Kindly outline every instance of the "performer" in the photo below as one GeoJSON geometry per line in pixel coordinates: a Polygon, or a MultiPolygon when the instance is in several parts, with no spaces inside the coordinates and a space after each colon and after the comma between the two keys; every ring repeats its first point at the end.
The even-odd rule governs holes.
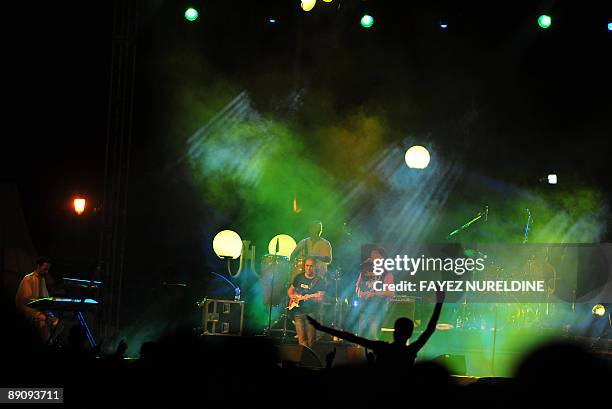
{"type": "Polygon", "coordinates": [[[381,248],[375,248],[370,252],[370,257],[363,262],[361,266],[361,270],[356,285],[356,293],[360,301],[359,326],[359,334],[370,339],[378,340],[378,331],[387,313],[389,303],[394,295],[394,291],[378,291],[374,290],[374,285],[377,281],[386,284],[394,284],[393,274],[389,271],[385,271],[382,276],[373,274],[373,263],[375,259],[384,259],[384,250],[381,248]]]}
{"type": "Polygon", "coordinates": [[[28,306],[28,303],[37,299],[50,297],[46,285],[46,280],[51,264],[51,260],[45,257],[39,257],[36,261],[33,272],[24,276],[18,288],[15,299],[17,309],[37,327],[40,333],[41,338],[44,342],[48,342],[53,329],[58,325],[59,320],[50,312],[45,312],[34,309],[28,306]]]}
{"type": "Polygon", "coordinates": [[[313,316],[319,312],[324,295],[324,291],[322,285],[322,280],[314,274],[315,259],[309,256],[305,261],[304,267],[305,272],[296,276],[288,291],[288,295],[290,300],[290,304],[300,303],[293,309],[295,312],[294,321],[299,344],[311,348],[314,342],[316,334],[315,328],[307,322],[306,317],[313,316]]]}
{"type": "Polygon", "coordinates": [[[321,221],[314,221],[309,226],[308,232],[310,236],[300,241],[292,253],[290,259],[294,261],[296,257],[306,258],[311,256],[315,261],[314,272],[317,277],[322,278],[326,278],[328,265],[332,262],[332,247],[329,241],[321,237],[323,227],[321,221]]]}

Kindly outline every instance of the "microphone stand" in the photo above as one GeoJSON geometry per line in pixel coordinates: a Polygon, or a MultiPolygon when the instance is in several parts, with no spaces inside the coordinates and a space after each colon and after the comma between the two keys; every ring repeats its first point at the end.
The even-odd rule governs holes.
{"type": "Polygon", "coordinates": [[[272,313],[273,299],[274,291],[275,277],[278,272],[278,263],[279,241],[278,236],[277,239],[274,257],[274,267],[272,270],[272,275],[270,287],[269,302],[269,313],[268,328],[267,332],[268,336],[271,334],[272,318],[272,313]]]}
{"type": "MultiPolygon", "coordinates": [[[[272,313],[274,289],[274,285],[276,280],[276,275],[280,274],[279,269],[280,260],[279,249],[279,240],[277,237],[276,249],[274,255],[274,267],[272,271],[272,276],[270,289],[269,306],[269,318],[268,327],[266,331],[266,336],[271,336],[274,331],[281,331],[281,343],[285,343],[289,332],[287,327],[288,315],[286,308],[287,304],[287,294],[285,293],[281,302],[284,306],[280,317],[272,323],[272,313]],[[276,328],[282,318],[283,324],[282,329],[271,329],[274,327],[276,328]]],[[[286,281],[285,283],[285,291],[286,289],[286,281]]]]}
{"type": "MultiPolygon", "coordinates": [[[[488,217],[488,206],[485,206],[485,210],[479,212],[470,220],[463,225],[453,231],[447,235],[446,240],[448,240],[469,227],[476,222],[484,217],[484,220],[487,221],[488,217]]],[[[467,312],[466,313],[467,306],[467,297],[462,306],[462,313],[461,322],[463,326],[466,322],[466,318],[467,312]]]]}
{"type": "Polygon", "coordinates": [[[528,216],[524,231],[524,235],[523,242],[521,243],[525,244],[528,240],[529,233],[531,225],[533,222],[533,220],[530,212],[528,208],[526,208],[526,213],[527,211],[528,216]]]}

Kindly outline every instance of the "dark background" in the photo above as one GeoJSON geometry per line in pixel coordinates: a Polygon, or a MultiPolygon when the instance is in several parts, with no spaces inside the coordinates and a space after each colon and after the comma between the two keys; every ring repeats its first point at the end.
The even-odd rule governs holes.
{"type": "MultiPolygon", "coordinates": [[[[189,130],[168,130],[173,82],[159,75],[159,64],[168,55],[199,54],[207,69],[248,90],[260,113],[281,116],[277,101],[292,90],[305,87],[312,90],[291,118],[297,128],[306,131],[331,122],[362,106],[378,110],[389,123],[389,144],[403,137],[398,130],[408,123],[416,133],[432,134],[440,151],[460,157],[466,169],[522,187],[537,186],[537,178],[555,171],[567,186],[596,187],[608,202],[612,188],[608,168],[609,141],[612,118],[610,101],[611,35],[606,29],[611,16],[609,3],[564,1],[523,4],[476,1],[393,2],[335,0],[330,4],[319,1],[312,13],[302,13],[297,1],[219,1],[197,2],[201,20],[189,24],[182,16],[187,3],[172,1],[140,2],[131,178],[124,294],[145,299],[148,306],[163,297],[189,311],[193,300],[208,292],[218,291],[202,271],[223,270],[210,251],[210,234],[232,218],[192,199],[195,193],[184,168],[167,168],[179,155],[171,136],[189,130]],[[161,287],[165,280],[190,283],[188,296],[161,287]],[[541,31],[535,20],[543,11],[553,16],[553,27],[541,31]],[[363,30],[357,21],[366,10],[376,18],[372,30],[363,30]],[[320,95],[326,95],[327,112],[320,109],[320,95]],[[440,20],[450,24],[446,32],[439,29],[440,20]],[[270,16],[279,19],[276,25],[266,23],[270,16]]],[[[102,198],[112,31],[112,2],[70,2],[38,2],[8,6],[5,42],[8,46],[6,65],[7,108],[2,154],[2,180],[17,182],[25,215],[37,252],[54,258],[58,270],[86,276],[92,272],[96,262],[101,213],[92,211],[77,219],[70,210],[70,198],[76,193],[87,195],[93,207],[99,207],[102,198]]],[[[199,67],[184,61],[185,79],[197,78],[199,67]]],[[[208,84],[194,79],[193,87],[206,94],[208,84]]],[[[443,221],[441,231],[448,231],[458,220],[443,221]]],[[[322,142],[314,139],[309,142],[315,152],[322,142]]],[[[610,241],[609,222],[602,241],[610,241]]],[[[134,298],[128,308],[140,308],[134,298]]],[[[331,240],[341,234],[331,229],[331,240]]]]}

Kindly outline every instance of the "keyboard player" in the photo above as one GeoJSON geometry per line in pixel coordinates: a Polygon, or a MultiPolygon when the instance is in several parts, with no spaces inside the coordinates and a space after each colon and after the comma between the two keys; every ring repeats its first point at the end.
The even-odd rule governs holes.
{"type": "Polygon", "coordinates": [[[44,342],[48,342],[53,330],[58,324],[59,320],[50,312],[37,310],[28,306],[28,302],[41,298],[50,297],[46,285],[46,280],[51,264],[51,259],[44,257],[37,258],[33,272],[24,276],[18,288],[15,299],[16,306],[19,311],[38,328],[41,338],[44,342]]]}

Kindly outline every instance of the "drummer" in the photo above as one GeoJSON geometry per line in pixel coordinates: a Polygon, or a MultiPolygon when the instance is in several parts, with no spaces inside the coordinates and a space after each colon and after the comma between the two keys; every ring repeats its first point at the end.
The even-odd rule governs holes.
{"type": "Polygon", "coordinates": [[[321,237],[323,227],[321,221],[313,221],[308,228],[309,236],[299,242],[290,257],[293,262],[297,258],[305,259],[308,257],[312,257],[315,261],[314,271],[317,277],[326,278],[328,265],[332,262],[332,247],[329,241],[321,237]]]}

